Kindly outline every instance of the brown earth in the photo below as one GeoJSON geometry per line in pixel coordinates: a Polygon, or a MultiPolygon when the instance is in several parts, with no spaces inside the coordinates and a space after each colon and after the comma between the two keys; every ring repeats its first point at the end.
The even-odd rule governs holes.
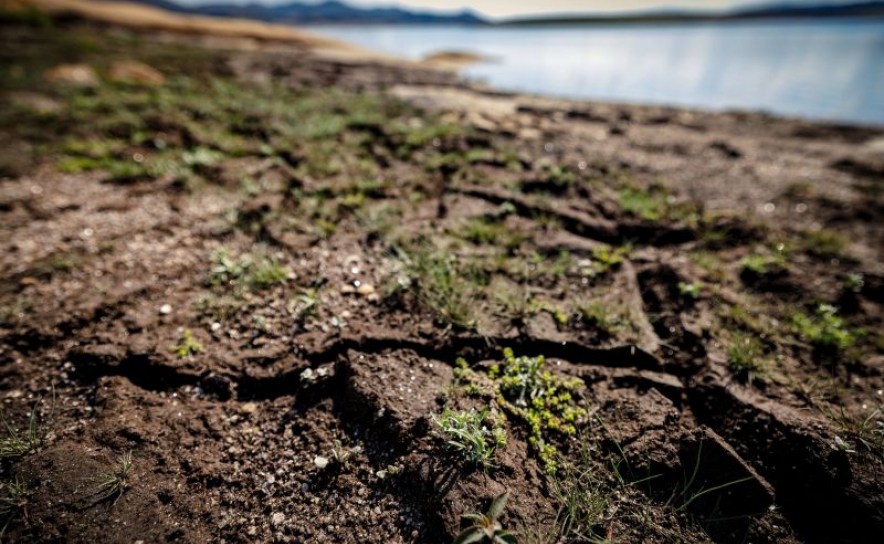
{"type": "Polygon", "coordinates": [[[477,90],[448,73],[388,63],[331,59],[305,51],[201,50],[156,35],[59,21],[50,29],[5,25],[0,45],[5,111],[0,119],[0,247],[0,380],[7,431],[0,460],[5,538],[15,542],[451,542],[466,512],[482,511],[504,490],[511,496],[501,522],[524,542],[867,542],[884,528],[884,425],[882,421],[884,276],[881,201],[883,130],[775,118],[744,112],[719,113],[551,100],[477,90]],[[577,378],[569,401],[582,410],[575,433],[546,433],[559,467],[553,477],[493,372],[507,346],[520,356],[545,356],[551,379],[577,378]],[[476,467],[447,446],[433,417],[444,408],[492,408],[508,437],[489,467],[476,467]],[[96,89],[46,85],[43,73],[65,63],[90,64],[104,81],[96,89]],[[109,66],[122,59],[157,69],[167,82],[146,87],[109,82],[109,66]],[[351,458],[322,468],[316,457],[334,458],[335,440],[351,458]]]}

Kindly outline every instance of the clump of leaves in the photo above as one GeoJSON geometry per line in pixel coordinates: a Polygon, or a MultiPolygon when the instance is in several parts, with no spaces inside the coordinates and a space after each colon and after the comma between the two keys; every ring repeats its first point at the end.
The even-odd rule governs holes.
{"type": "Polygon", "coordinates": [[[852,329],[848,327],[844,319],[837,314],[837,308],[829,304],[820,304],[813,315],[809,315],[799,312],[792,316],[792,325],[794,332],[809,342],[815,347],[834,350],[839,352],[851,348],[866,332],[861,329],[852,329]]]}
{"type": "Polygon", "coordinates": [[[653,222],[659,221],[667,215],[668,196],[662,187],[656,186],[646,190],[639,188],[627,187],[620,190],[617,195],[617,201],[619,206],[625,211],[646,221],[653,222]]]}
{"type": "Polygon", "coordinates": [[[449,447],[459,452],[471,463],[485,468],[493,465],[495,451],[506,446],[506,432],[498,422],[489,416],[490,410],[486,407],[479,411],[473,409],[455,411],[446,406],[440,414],[432,416],[432,420],[437,427],[438,434],[445,439],[449,447]]]}
{"type": "Polygon", "coordinates": [[[40,445],[45,439],[49,431],[49,427],[47,423],[41,423],[38,419],[36,407],[29,416],[27,427],[24,431],[20,432],[9,423],[4,421],[6,428],[6,435],[0,438],[0,460],[10,458],[19,457],[31,451],[40,445]]]}
{"type": "Polygon", "coordinates": [[[681,295],[687,299],[693,300],[697,300],[700,295],[700,284],[695,282],[691,283],[679,282],[677,286],[680,295],[681,295]]]}
{"type": "MultiPolygon", "coordinates": [[[[849,417],[842,412],[836,415],[832,414],[833,419],[842,429],[848,438],[884,460],[884,405],[871,411],[868,416],[859,419],[849,417]]],[[[853,452],[849,443],[836,436],[836,449],[848,452],[853,452]]]]}
{"type": "Polygon", "coordinates": [[[555,542],[561,541],[574,542],[600,542],[595,530],[598,523],[608,508],[615,491],[605,479],[593,457],[588,444],[582,442],[579,458],[572,463],[565,463],[562,469],[551,481],[553,494],[560,505],[553,530],[556,538],[555,542]]]}
{"type": "Polygon", "coordinates": [[[828,229],[809,230],[805,233],[802,247],[808,252],[818,256],[826,258],[831,257],[836,257],[842,254],[847,244],[845,237],[839,233],[828,229]]]}
{"type": "Polygon", "coordinates": [[[740,260],[739,264],[741,269],[741,273],[745,275],[764,276],[774,273],[782,269],[784,263],[784,259],[781,254],[771,255],[763,255],[756,254],[747,256],[740,260]]]}
{"type": "Polygon", "coordinates": [[[728,359],[732,370],[737,378],[750,383],[756,379],[764,379],[768,373],[767,361],[764,357],[764,349],[760,340],[754,336],[736,334],[727,350],[728,359]]]}
{"type": "Polygon", "coordinates": [[[498,519],[504,511],[510,493],[505,492],[493,500],[491,505],[486,513],[468,513],[463,515],[462,519],[472,524],[463,530],[455,539],[453,544],[468,544],[479,543],[502,544],[515,544],[517,541],[514,534],[504,530],[498,519]]]}
{"type": "Polygon", "coordinates": [[[470,219],[455,233],[460,237],[475,244],[483,246],[488,245],[495,245],[513,251],[526,241],[527,237],[525,234],[507,227],[504,223],[496,218],[482,217],[470,219]]]}
{"type": "Polygon", "coordinates": [[[133,464],[132,455],[132,451],[130,450],[119,457],[117,469],[111,473],[104,473],[99,476],[99,492],[102,494],[101,499],[105,500],[113,498],[115,502],[130,488],[130,474],[133,464]]]}
{"type": "Polygon", "coordinates": [[[178,344],[171,346],[170,350],[181,358],[185,358],[201,352],[205,348],[194,336],[190,329],[185,329],[178,344]]]}
{"type": "Polygon", "coordinates": [[[29,491],[24,481],[17,477],[14,481],[7,483],[0,483],[0,541],[14,518],[21,513],[25,511],[29,491]]]}
{"type": "Polygon", "coordinates": [[[345,448],[340,440],[336,439],[333,444],[330,458],[322,456],[316,456],[314,460],[315,466],[320,469],[325,469],[330,464],[341,467],[345,466],[351,459],[362,452],[362,447],[358,445],[349,448],[345,448]]]}
{"type": "Polygon", "coordinates": [[[544,370],[545,360],[544,356],[532,357],[516,357],[510,348],[505,348],[503,362],[492,366],[489,372],[490,377],[496,380],[498,385],[497,403],[508,413],[525,423],[529,429],[529,442],[548,472],[555,473],[557,466],[557,448],[549,442],[552,434],[572,435],[576,433],[576,423],[587,416],[586,410],[578,406],[575,398],[582,383],[578,378],[564,379],[544,370]]]}
{"type": "Polygon", "coordinates": [[[232,286],[241,294],[246,291],[256,288],[261,288],[285,281],[291,271],[275,259],[262,253],[254,255],[247,253],[242,255],[237,259],[233,258],[226,249],[222,248],[213,255],[213,264],[208,279],[209,285],[213,287],[232,286]]]}
{"type": "Polygon", "coordinates": [[[474,279],[465,274],[454,256],[429,251],[425,248],[420,248],[406,257],[409,262],[408,271],[411,283],[421,304],[432,312],[437,323],[449,329],[453,327],[469,330],[475,328],[477,324],[475,309],[476,294],[467,280],[474,279]]]}

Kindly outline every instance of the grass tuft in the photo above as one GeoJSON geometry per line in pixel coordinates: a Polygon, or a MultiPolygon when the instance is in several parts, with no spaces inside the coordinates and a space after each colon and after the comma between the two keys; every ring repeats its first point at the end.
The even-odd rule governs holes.
{"type": "Polygon", "coordinates": [[[117,468],[114,472],[101,474],[98,481],[99,485],[100,500],[107,500],[111,499],[115,502],[130,488],[131,484],[130,479],[133,462],[131,449],[118,458],[118,464],[117,468]]]}

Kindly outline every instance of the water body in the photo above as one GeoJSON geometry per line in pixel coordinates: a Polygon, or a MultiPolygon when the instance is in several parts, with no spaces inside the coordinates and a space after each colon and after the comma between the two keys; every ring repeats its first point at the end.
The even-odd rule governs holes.
{"type": "Polygon", "coordinates": [[[484,81],[499,89],[580,99],[684,106],[715,110],[730,109],[758,110],[788,116],[867,124],[884,125],[884,20],[788,21],[540,26],[536,27],[380,26],[315,26],[308,30],[379,51],[416,59],[437,51],[467,51],[481,54],[493,60],[468,67],[465,76],[484,81]]]}

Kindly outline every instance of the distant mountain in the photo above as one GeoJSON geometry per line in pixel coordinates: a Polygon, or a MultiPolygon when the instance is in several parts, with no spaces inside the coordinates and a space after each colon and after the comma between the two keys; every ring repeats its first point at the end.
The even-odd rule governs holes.
{"type": "Polygon", "coordinates": [[[296,2],[271,6],[255,3],[243,5],[227,4],[212,4],[189,7],[176,4],[167,0],[134,0],[134,1],[174,12],[224,17],[253,19],[269,22],[295,24],[320,23],[399,24],[445,24],[478,25],[488,24],[487,21],[472,11],[466,10],[451,15],[407,10],[396,7],[362,8],[352,6],[336,0],[329,0],[319,3],[306,3],[296,2]]]}
{"type": "Polygon", "coordinates": [[[772,5],[737,11],[725,16],[733,18],[782,17],[862,17],[869,16],[880,17],[884,16],[884,1],[870,1],[851,4],[805,6],[792,4],[772,5]]]}
{"type": "Polygon", "coordinates": [[[512,18],[498,24],[519,25],[581,23],[646,22],[713,21],[789,18],[884,17],[884,1],[869,1],[852,4],[822,4],[813,6],[790,4],[777,4],[765,5],[727,12],[669,11],[637,12],[628,12],[610,15],[604,14],[584,14],[572,13],[549,16],[512,18]]]}

